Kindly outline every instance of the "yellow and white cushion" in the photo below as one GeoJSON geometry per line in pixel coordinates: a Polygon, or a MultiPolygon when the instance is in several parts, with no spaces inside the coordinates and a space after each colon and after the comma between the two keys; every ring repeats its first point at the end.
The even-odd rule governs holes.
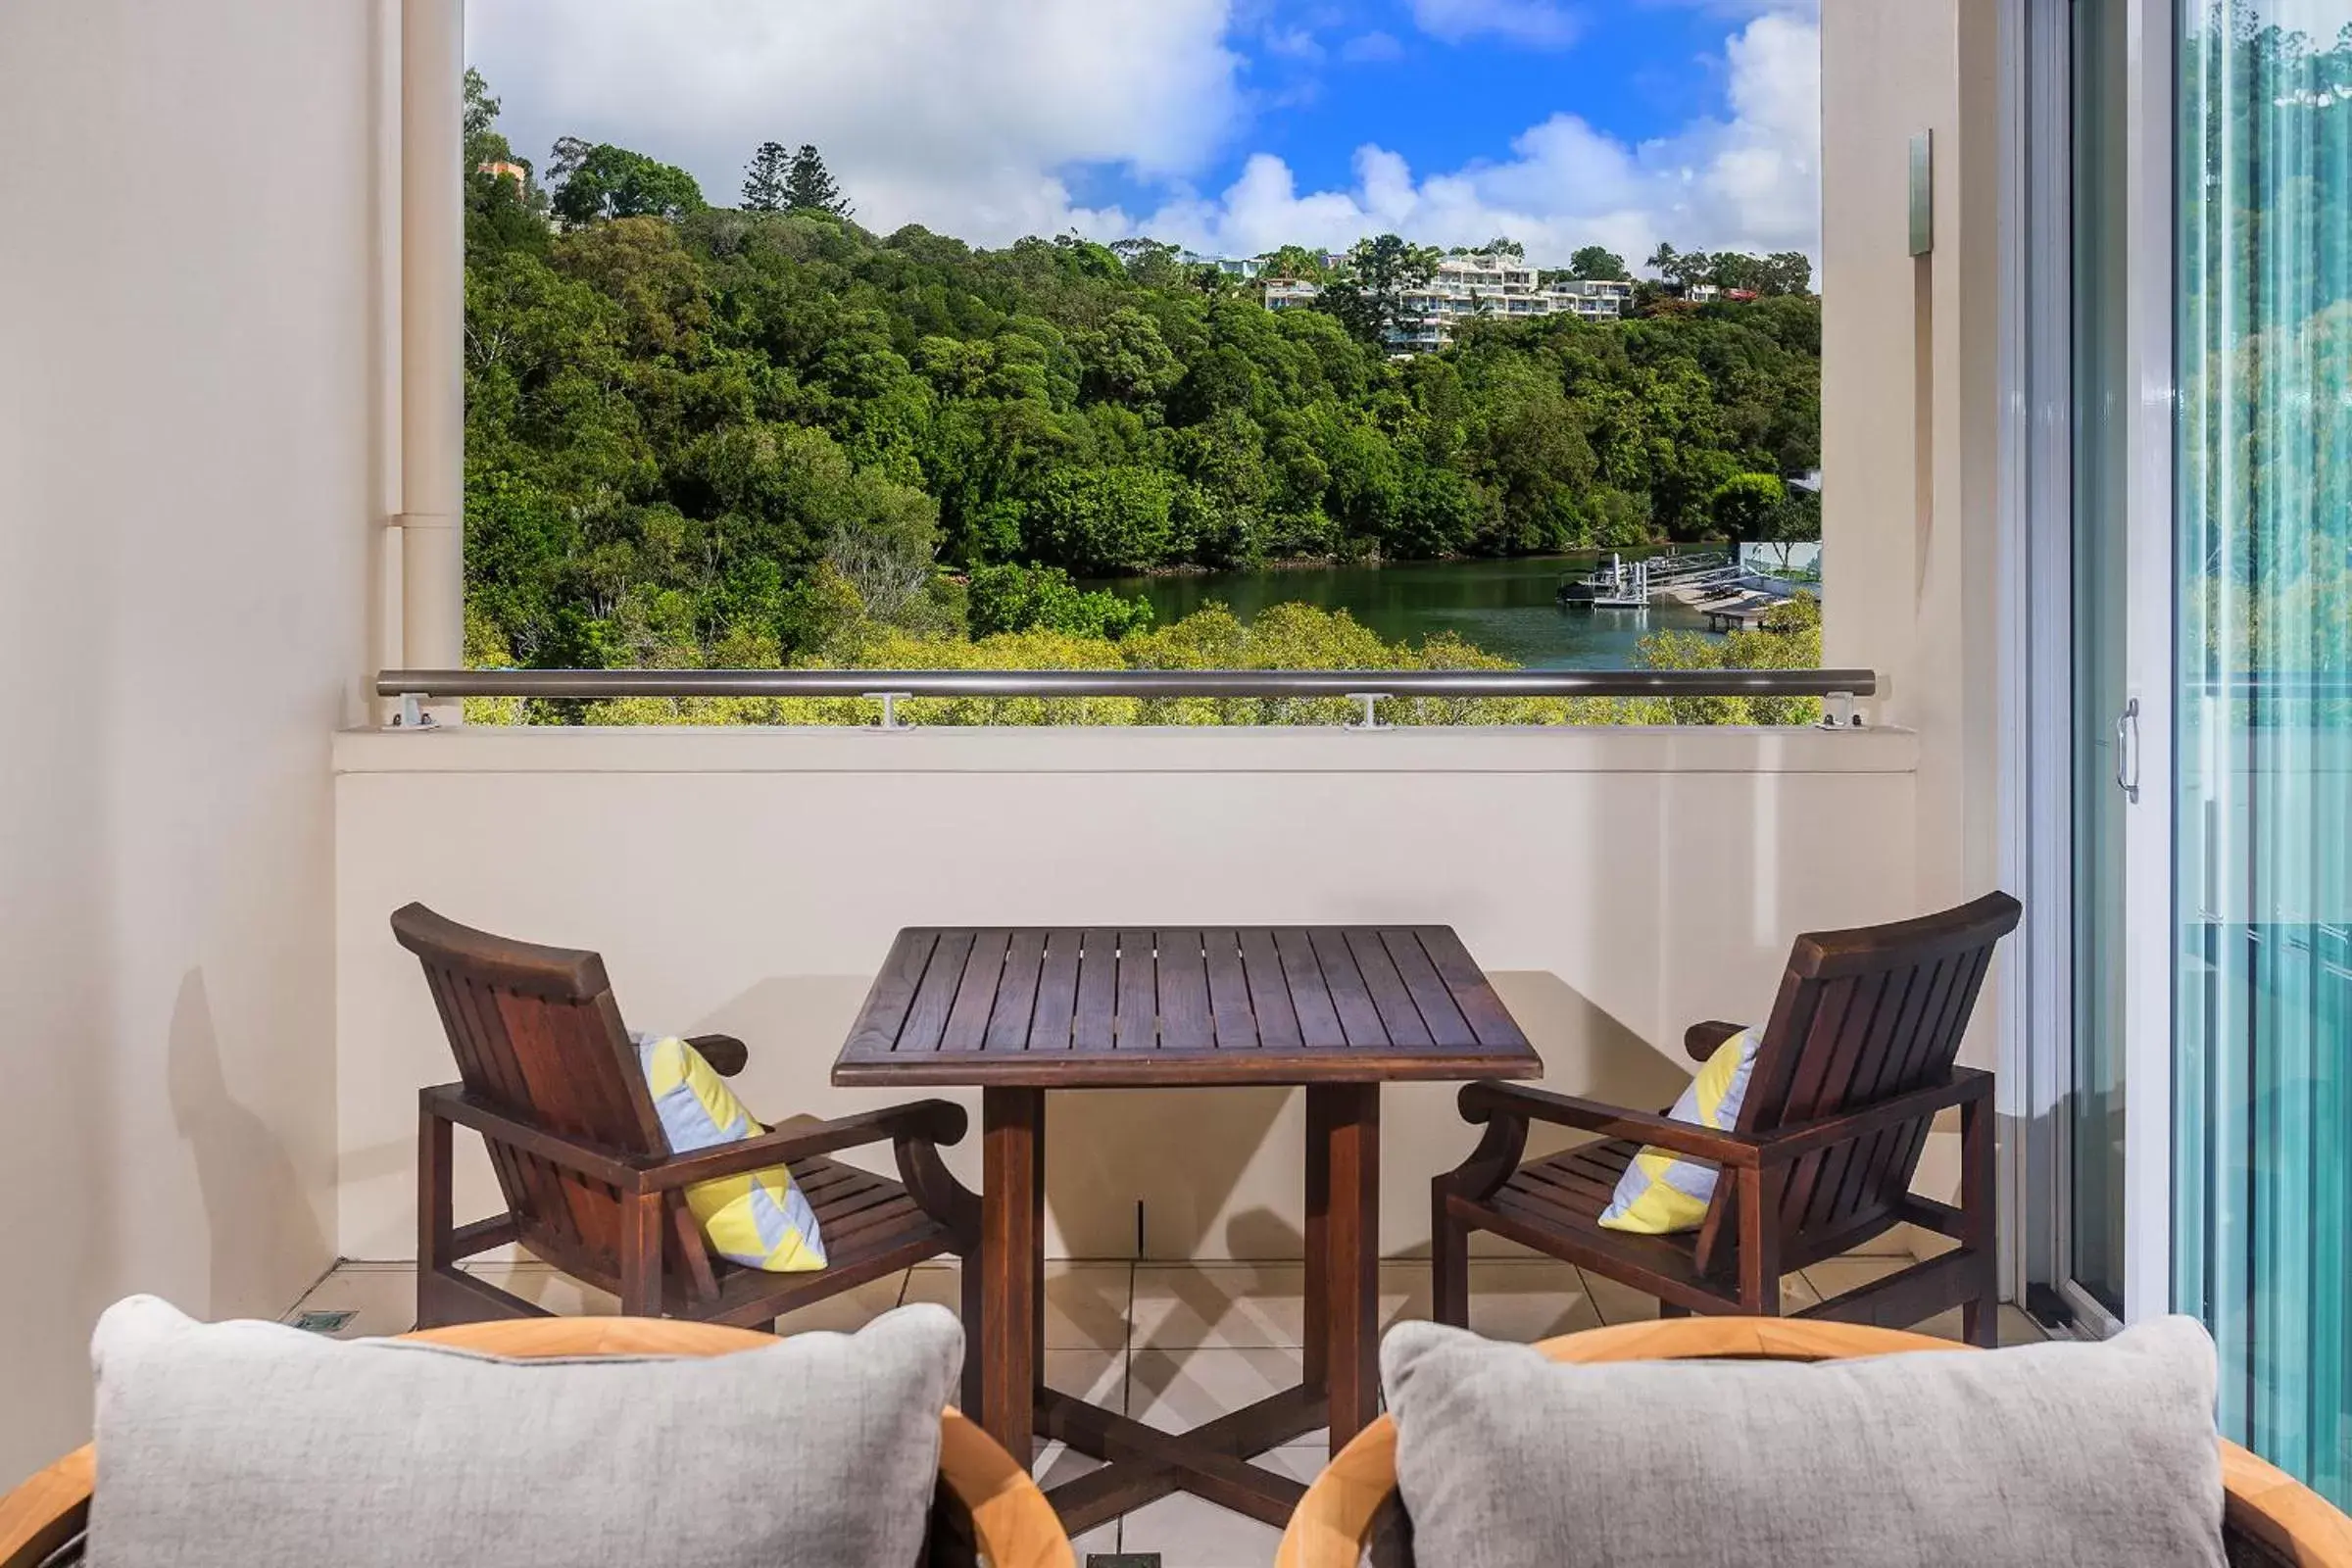
{"type": "MultiPolygon", "coordinates": [[[[1627,1167],[1598,1222],[1603,1227],[1627,1232],[1657,1235],[1695,1230],[1702,1224],[1720,1173],[1715,1165],[1689,1160],[1649,1145],[1627,1167]]],[[[1735,1127],[1750,1082],[1759,1037],[1751,1027],[1722,1043],[1668,1112],[1670,1119],[1718,1130],[1735,1127]]]]}
{"type": "MultiPolygon", "coordinates": [[[[814,1271],[825,1267],[826,1258],[815,1216],[784,1164],[751,1173],[699,1183],[685,1188],[685,1202],[714,1252],[741,1266],[771,1272],[814,1271]]],[[[682,1154],[748,1140],[763,1132],[702,1054],[681,1039],[637,1036],[640,1064],[672,1153],[682,1154]]]]}

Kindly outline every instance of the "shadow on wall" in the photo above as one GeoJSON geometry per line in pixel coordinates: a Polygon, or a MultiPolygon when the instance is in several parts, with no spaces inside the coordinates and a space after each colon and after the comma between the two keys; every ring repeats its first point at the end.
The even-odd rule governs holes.
{"type": "Polygon", "coordinates": [[[288,1256],[332,1255],[287,1153],[266,1121],[232,1099],[223,1073],[219,1039],[202,970],[187,972],[174,1000],[168,1037],[168,1090],[173,1122],[194,1157],[210,1249],[210,1272],[205,1300],[176,1303],[198,1316],[276,1315],[286,1303],[256,1297],[284,1273],[279,1261],[288,1256]]]}

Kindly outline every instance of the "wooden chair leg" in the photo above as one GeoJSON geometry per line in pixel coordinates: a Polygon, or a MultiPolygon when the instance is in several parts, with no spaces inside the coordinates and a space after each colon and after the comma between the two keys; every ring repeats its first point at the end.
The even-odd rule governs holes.
{"type": "Polygon", "coordinates": [[[662,1241],[663,1196],[660,1193],[624,1195],[620,1201],[620,1229],[618,1256],[620,1280],[619,1314],[632,1317],[659,1317],[662,1315],[662,1241]]]}
{"type": "Polygon", "coordinates": [[[1986,1348],[1998,1348],[1997,1298],[1991,1295],[1984,1295],[1965,1302],[1962,1307],[1962,1338],[1967,1344],[1986,1348]]]}
{"type": "Polygon", "coordinates": [[[1528,1124],[1523,1116],[1472,1114],[1469,1119],[1486,1123],[1478,1145],[1460,1166],[1433,1180],[1433,1316],[1437,1322],[1468,1328],[1467,1243],[1474,1225],[1449,1213],[1449,1200],[1457,1197],[1472,1204],[1486,1201],[1510,1178],[1524,1152],[1528,1124]]]}
{"type": "Polygon", "coordinates": [[[1962,1307],[1963,1337],[1970,1344],[1988,1348],[1998,1347],[1998,1267],[1996,1244],[1996,1158],[1993,1104],[1988,1092],[1961,1105],[1962,1153],[1961,1245],[1973,1255],[1976,1293],[1962,1307]]]}
{"type": "Polygon", "coordinates": [[[1770,1165],[1723,1173],[1723,1179],[1733,1181],[1737,1190],[1740,1310],[1758,1316],[1781,1316],[1780,1210],[1786,1171],[1782,1166],[1770,1165]]]}
{"type": "Polygon", "coordinates": [[[441,1286],[440,1270],[455,1261],[449,1255],[454,1231],[453,1165],[453,1126],[427,1106],[420,1108],[417,1211],[416,1327],[431,1328],[458,1321],[441,1286]]]}
{"type": "Polygon", "coordinates": [[[1467,1329],[1469,1300],[1468,1260],[1469,1227],[1448,1214],[1446,1194],[1441,1186],[1433,1200],[1432,1273],[1432,1316],[1436,1322],[1467,1329]]]}
{"type": "Polygon", "coordinates": [[[960,1263],[960,1309],[965,1337],[965,1348],[961,1387],[961,1409],[976,1420],[981,1409],[983,1366],[981,1354],[981,1329],[983,1309],[982,1272],[977,1247],[963,1253],[960,1263]]]}

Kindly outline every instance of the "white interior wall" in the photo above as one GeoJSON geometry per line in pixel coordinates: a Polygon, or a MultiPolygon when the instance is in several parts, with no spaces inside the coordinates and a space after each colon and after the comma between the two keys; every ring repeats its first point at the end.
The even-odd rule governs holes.
{"type": "Polygon", "coordinates": [[[204,1315],[279,1311],[332,1257],[334,1169],[330,734],[358,713],[374,488],[374,8],[301,0],[13,0],[0,10],[0,662],[9,686],[0,755],[0,1052],[8,1105],[0,1176],[0,1490],[85,1437],[88,1417],[87,1336],[96,1311],[120,1294],[153,1291],[204,1315]]]}
{"type": "MultiPolygon", "coordinates": [[[[1825,624],[1825,662],[1877,667],[1886,677],[1879,714],[1918,733],[1921,757],[1915,833],[1921,910],[1956,904],[1999,885],[1999,770],[2006,746],[1999,710],[2000,344],[1998,6],[1964,0],[1823,0],[1824,382],[1824,546],[1835,593],[1825,624]],[[1925,259],[1909,252],[1909,143],[1917,131],[1933,133],[1935,248],[1925,259]]],[[[1962,1060],[1989,1068],[1997,1057],[1997,1006],[1989,997],[1979,1009],[1962,1060]]]]}
{"type": "MultiPolygon", "coordinates": [[[[1768,1007],[1793,932],[1913,913],[1914,739],[1901,733],[1090,731],[869,733],[600,732],[352,734],[338,740],[339,1238],[349,1256],[413,1256],[416,1090],[456,1075],[416,962],[391,940],[385,917],[410,899],[501,934],[602,951],[631,1027],[739,1033],[754,1049],[740,1088],[758,1115],[835,1114],[895,1097],[830,1088],[827,1071],[895,931],[904,925],[1405,921],[1454,924],[1534,1039],[1555,1087],[1663,1104],[1687,1078],[1680,1031],[1701,1017],[1757,1017],[1768,1007]]],[[[1295,1256],[1299,1237],[1302,1112],[1295,1092],[1108,1091],[1049,1100],[1050,1247],[1059,1255],[1131,1256],[1141,1198],[1151,1257],[1295,1256]]],[[[1474,1141],[1442,1084],[1391,1088],[1384,1108],[1382,1247],[1392,1255],[1427,1245],[1429,1176],[1457,1162],[1474,1141]]],[[[470,1153],[461,1172],[461,1220],[496,1210],[486,1164],[470,1153]]],[[[976,1181],[976,1135],[950,1157],[976,1181]]]]}

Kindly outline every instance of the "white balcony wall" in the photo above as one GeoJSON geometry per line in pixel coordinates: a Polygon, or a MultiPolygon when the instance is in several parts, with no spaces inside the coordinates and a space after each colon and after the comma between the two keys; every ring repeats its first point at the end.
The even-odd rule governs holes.
{"type": "MultiPolygon", "coordinates": [[[[1686,1079],[1679,1035],[1690,1021],[1762,1016],[1795,930],[1914,914],[1915,737],[1902,733],[1574,730],[1544,733],[1296,731],[506,732],[342,736],[336,750],[339,1249],[357,1258],[413,1256],[416,1091],[455,1072],[416,962],[391,940],[385,917],[410,899],[507,935],[601,950],[632,1028],[739,1033],[754,1049],[741,1088],[757,1114],[840,1113],[890,1097],[829,1088],[828,1068],[896,929],[910,924],[1426,921],[1455,924],[1534,1038],[1557,1088],[1662,1104],[1686,1079]]],[[[1301,1222],[1302,1106],[1292,1091],[1121,1091],[1054,1097],[1049,1105],[1051,1248],[1059,1255],[1131,1256],[1142,1200],[1149,1256],[1295,1255],[1301,1222]]],[[[1427,1244],[1429,1177],[1468,1152],[1447,1085],[1392,1088],[1385,1105],[1383,1250],[1397,1254],[1427,1244]]],[[[461,1218],[496,1211],[487,1165],[470,1152],[461,1170],[461,1218]]],[[[951,1157],[972,1181],[976,1136],[951,1157]]]]}
{"type": "Polygon", "coordinates": [[[9,691],[0,753],[0,1490],[85,1438],[89,1414],[88,1333],[97,1310],[122,1293],[153,1291],[199,1314],[276,1313],[332,1259],[334,1169],[330,735],[361,714],[376,472],[374,6],[302,0],[10,0],[0,11],[0,662],[9,691]]]}

